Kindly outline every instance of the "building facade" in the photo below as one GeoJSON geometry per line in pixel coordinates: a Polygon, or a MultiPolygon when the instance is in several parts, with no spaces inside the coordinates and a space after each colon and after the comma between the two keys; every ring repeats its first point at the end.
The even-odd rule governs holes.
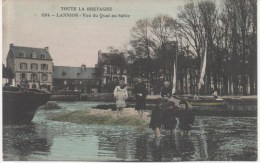
{"type": "Polygon", "coordinates": [[[69,90],[78,91],[86,93],[92,91],[90,90],[96,87],[95,72],[95,68],[86,67],[84,64],[79,67],[59,66],[54,66],[53,81],[54,90],[58,91],[61,90],[69,90]]]}
{"type": "Polygon", "coordinates": [[[115,85],[120,80],[124,80],[126,84],[128,81],[127,76],[127,72],[126,65],[124,65],[125,61],[125,57],[121,54],[117,54],[105,53],[101,51],[98,51],[98,61],[96,65],[95,64],[96,78],[97,83],[99,86],[99,88],[101,92],[111,92],[113,89],[115,85]],[[107,88],[110,87],[112,88],[107,88]]]}
{"type": "Polygon", "coordinates": [[[12,84],[15,86],[19,86],[20,82],[23,77],[27,79],[29,86],[29,88],[34,88],[41,89],[52,90],[52,84],[53,64],[53,60],[50,55],[48,47],[43,48],[39,48],[25,47],[15,46],[12,44],[10,44],[10,48],[7,57],[7,68],[11,69],[14,75],[14,79],[12,84]]]}

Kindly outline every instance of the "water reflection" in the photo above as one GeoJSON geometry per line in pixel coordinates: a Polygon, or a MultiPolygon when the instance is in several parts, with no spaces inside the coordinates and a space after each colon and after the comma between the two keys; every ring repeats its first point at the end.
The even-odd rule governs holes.
{"type": "Polygon", "coordinates": [[[136,136],[135,145],[135,154],[134,154],[136,159],[140,161],[146,161],[148,159],[149,151],[148,152],[149,148],[149,136],[148,134],[140,133],[140,134],[136,136]]]}
{"type": "Polygon", "coordinates": [[[195,158],[191,157],[195,154],[195,150],[194,145],[189,135],[184,135],[182,136],[181,136],[178,142],[178,147],[180,155],[181,161],[189,161],[195,158]]]}
{"type": "Polygon", "coordinates": [[[4,126],[3,129],[3,145],[4,157],[3,155],[4,160],[14,160],[27,161],[29,156],[34,155],[46,155],[50,152],[50,148],[52,144],[51,141],[47,140],[47,139],[46,135],[42,135],[37,132],[36,128],[37,127],[33,124],[29,125],[14,125],[4,126]],[[14,155],[10,155],[11,152],[14,155]],[[13,157],[17,157],[18,158],[13,158],[13,157]]]}
{"type": "Polygon", "coordinates": [[[116,145],[116,155],[117,153],[116,157],[119,158],[121,158],[124,162],[127,158],[127,154],[128,156],[127,150],[126,146],[127,148],[127,141],[126,139],[122,139],[118,141],[116,145]]]}
{"type": "MultiPolygon", "coordinates": [[[[76,161],[169,161],[223,161],[227,160],[250,161],[255,161],[257,158],[257,124],[257,118],[243,117],[210,117],[204,116],[196,118],[191,135],[183,135],[177,132],[172,135],[164,131],[161,138],[155,138],[152,130],[148,128],[143,130],[139,130],[134,127],[124,126],[120,126],[82,125],[64,122],[58,122],[47,120],[45,116],[58,113],[58,110],[50,111],[40,110],[34,119],[34,124],[26,125],[8,125],[3,126],[3,146],[4,160],[17,161],[46,161],[50,160],[61,161],[65,160],[76,161]]],[[[79,103],[77,108],[84,108],[83,103],[79,103]]],[[[66,104],[63,104],[64,108],[59,111],[61,112],[66,111],[66,104]]],[[[78,104],[73,103],[73,106],[78,104]]]]}
{"type": "Polygon", "coordinates": [[[151,140],[150,146],[152,157],[153,158],[152,161],[185,161],[192,160],[195,150],[194,145],[192,141],[189,137],[188,135],[182,135],[178,132],[173,135],[165,135],[164,137],[160,138],[154,138],[152,142],[151,140]]]}

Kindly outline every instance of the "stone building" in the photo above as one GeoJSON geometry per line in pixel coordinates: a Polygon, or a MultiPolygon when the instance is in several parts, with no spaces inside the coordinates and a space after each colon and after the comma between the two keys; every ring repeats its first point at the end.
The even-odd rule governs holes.
{"type": "Polygon", "coordinates": [[[55,90],[70,90],[84,92],[90,92],[91,89],[96,87],[95,72],[95,68],[86,67],[86,65],[82,64],[82,65],[78,67],[60,66],[54,66],[53,81],[53,85],[55,90]]]}
{"type": "Polygon", "coordinates": [[[113,90],[116,83],[120,80],[124,80],[126,84],[128,82],[127,77],[127,73],[126,64],[125,58],[123,54],[113,53],[107,53],[100,51],[98,51],[98,61],[96,65],[95,64],[96,77],[97,83],[101,92],[111,92],[111,90],[113,90]]]}
{"type": "Polygon", "coordinates": [[[24,77],[28,80],[29,88],[33,88],[51,90],[52,88],[52,82],[53,64],[53,60],[49,52],[49,51],[48,47],[43,48],[39,48],[25,47],[15,46],[12,44],[10,44],[10,48],[6,59],[7,67],[11,69],[14,75],[14,79],[12,84],[15,86],[19,86],[20,81],[24,77]]]}

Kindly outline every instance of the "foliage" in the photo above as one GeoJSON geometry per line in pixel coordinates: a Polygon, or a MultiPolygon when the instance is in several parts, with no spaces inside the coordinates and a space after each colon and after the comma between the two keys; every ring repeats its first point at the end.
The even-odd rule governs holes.
{"type": "Polygon", "coordinates": [[[186,3],[180,10],[178,14],[178,19],[176,20],[167,15],[158,15],[150,19],[146,18],[137,21],[135,26],[131,29],[131,39],[130,44],[133,48],[128,50],[129,59],[132,61],[129,67],[131,77],[143,76],[149,79],[151,83],[157,83],[161,78],[172,81],[173,76],[173,65],[177,62],[177,78],[179,85],[179,91],[188,93],[197,93],[210,94],[212,89],[220,91],[220,89],[222,94],[226,94],[230,92],[232,86],[232,93],[238,94],[241,88],[246,95],[248,91],[247,89],[250,85],[250,94],[256,94],[257,78],[256,80],[257,64],[257,7],[256,0],[224,0],[218,5],[213,1],[200,1],[196,2],[192,1],[186,3]],[[202,65],[202,60],[207,52],[207,63],[206,74],[204,78],[205,84],[200,91],[197,89],[198,81],[202,65]],[[190,92],[187,89],[187,75],[189,78],[190,92]]]}

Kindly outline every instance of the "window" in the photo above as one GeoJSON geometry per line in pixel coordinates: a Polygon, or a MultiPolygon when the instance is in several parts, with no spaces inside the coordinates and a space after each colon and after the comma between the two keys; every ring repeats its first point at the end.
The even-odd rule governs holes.
{"type": "Polygon", "coordinates": [[[107,69],[107,73],[110,74],[110,67],[108,65],[107,69]]]}
{"type": "Polygon", "coordinates": [[[107,66],[105,64],[103,68],[104,73],[107,73],[107,66]]]}
{"type": "Polygon", "coordinates": [[[125,81],[125,77],[120,77],[120,81],[121,80],[125,81]]]}
{"type": "Polygon", "coordinates": [[[106,77],[106,79],[107,83],[111,83],[112,79],[111,77],[106,77]]]}
{"type": "Polygon", "coordinates": [[[32,84],[32,88],[35,89],[38,87],[34,84],[32,84]]]}
{"type": "Polygon", "coordinates": [[[32,63],[31,66],[31,70],[38,70],[38,64],[34,63],[32,63]]]}
{"type": "Polygon", "coordinates": [[[37,79],[37,74],[33,73],[32,75],[31,73],[31,79],[34,83],[37,79]]]}
{"type": "Polygon", "coordinates": [[[41,70],[48,70],[48,65],[46,64],[41,64],[41,70]]]}
{"type": "Polygon", "coordinates": [[[25,53],[23,52],[21,52],[20,55],[21,58],[25,58],[25,53]]]}
{"type": "Polygon", "coordinates": [[[77,73],[77,77],[80,77],[80,74],[82,73],[77,73]]]}
{"type": "Polygon", "coordinates": [[[41,59],[46,59],[46,55],[45,54],[41,54],[41,59]]]}
{"type": "Polygon", "coordinates": [[[32,58],[36,58],[36,55],[34,51],[31,55],[32,58]]]}
{"type": "Polygon", "coordinates": [[[113,81],[115,82],[118,81],[118,77],[113,77],[113,81]]]}
{"type": "Polygon", "coordinates": [[[27,63],[20,63],[20,69],[24,69],[23,70],[27,69],[27,63]]]}
{"type": "Polygon", "coordinates": [[[27,74],[25,73],[21,73],[20,75],[20,79],[22,79],[24,77],[26,80],[27,78],[27,74]]]}
{"type": "Polygon", "coordinates": [[[117,74],[117,67],[114,67],[113,70],[113,74],[117,74]]]}
{"type": "Polygon", "coordinates": [[[43,73],[42,76],[42,81],[47,81],[48,79],[48,74],[43,73]]]}

